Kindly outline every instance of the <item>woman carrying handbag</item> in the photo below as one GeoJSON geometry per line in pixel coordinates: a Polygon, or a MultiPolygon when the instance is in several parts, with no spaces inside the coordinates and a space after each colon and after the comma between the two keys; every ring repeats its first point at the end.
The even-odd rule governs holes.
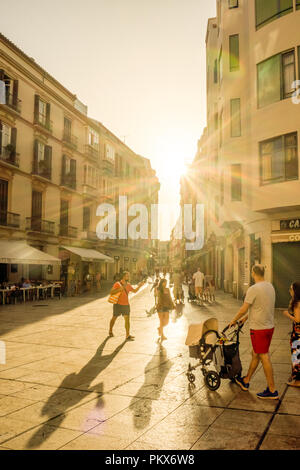
{"type": "Polygon", "coordinates": [[[129,282],[129,276],[130,276],[128,271],[124,271],[122,275],[122,279],[114,284],[109,297],[108,302],[113,304],[113,315],[110,322],[109,332],[109,336],[113,336],[113,327],[118,317],[121,315],[123,316],[125,321],[126,339],[128,341],[134,341],[134,336],[130,335],[130,309],[129,300],[128,296],[130,291],[136,293],[145,282],[140,282],[135,289],[129,282]]]}

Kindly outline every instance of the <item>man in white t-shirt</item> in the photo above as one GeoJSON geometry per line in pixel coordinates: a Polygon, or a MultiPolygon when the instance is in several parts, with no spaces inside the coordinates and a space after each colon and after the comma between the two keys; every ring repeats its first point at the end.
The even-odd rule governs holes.
{"type": "Polygon", "coordinates": [[[249,383],[252,376],[256,370],[259,363],[261,360],[268,385],[267,389],[264,392],[256,394],[258,398],[267,399],[279,399],[278,393],[275,389],[272,366],[269,355],[269,349],[274,330],[275,291],[273,285],[264,279],[264,267],[260,265],[255,265],[252,269],[252,274],[255,284],[248,289],[246,295],[243,305],[231,322],[230,326],[234,325],[241,318],[244,323],[249,316],[250,335],[253,349],[252,354],[252,358],[247,375],[244,377],[236,378],[236,383],[246,392],[249,388],[249,383]]]}
{"type": "Polygon", "coordinates": [[[193,275],[193,279],[195,282],[195,293],[196,297],[200,300],[202,306],[203,298],[202,300],[203,292],[204,279],[205,277],[203,273],[202,273],[200,268],[198,268],[197,273],[196,271],[193,275]]]}

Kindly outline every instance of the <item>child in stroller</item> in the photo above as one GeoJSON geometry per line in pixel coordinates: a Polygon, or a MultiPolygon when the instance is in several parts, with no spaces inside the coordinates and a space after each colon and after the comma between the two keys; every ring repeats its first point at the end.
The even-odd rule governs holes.
{"type": "Polygon", "coordinates": [[[189,356],[200,361],[194,366],[189,363],[186,375],[190,383],[194,383],[195,379],[193,372],[196,368],[200,367],[203,375],[205,384],[212,392],[219,388],[222,379],[229,379],[235,383],[235,377],[240,377],[242,372],[242,367],[239,355],[239,335],[243,326],[243,322],[238,323],[232,328],[226,327],[219,335],[218,330],[218,320],[215,318],[209,318],[198,324],[193,324],[189,326],[188,334],[185,343],[189,348],[189,356]],[[210,367],[213,362],[214,370],[210,367]]]}

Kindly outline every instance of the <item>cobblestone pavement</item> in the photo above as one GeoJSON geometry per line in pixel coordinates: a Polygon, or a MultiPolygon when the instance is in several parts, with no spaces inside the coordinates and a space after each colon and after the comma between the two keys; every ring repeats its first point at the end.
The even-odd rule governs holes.
{"type": "MultiPolygon", "coordinates": [[[[201,308],[187,303],[182,311],[174,312],[166,332],[167,339],[161,348],[156,342],[158,321],[156,315],[148,316],[145,311],[154,304],[149,285],[131,299],[131,327],[136,339],[132,342],[124,342],[124,323],[122,317],[117,320],[113,339],[107,336],[112,307],[106,300],[95,295],[58,299],[0,307],[1,340],[5,342],[7,350],[6,365],[0,365],[0,449],[95,449],[118,450],[247,449],[300,449],[300,390],[286,386],[291,370],[289,342],[290,323],[280,312],[276,312],[276,326],[271,349],[276,385],[280,395],[280,401],[258,400],[255,394],[266,386],[262,367],[258,369],[251,383],[250,392],[243,392],[237,385],[223,379],[220,389],[213,393],[205,387],[201,371],[197,369],[195,387],[190,388],[185,373],[189,360],[187,348],[184,344],[189,323],[199,320],[200,311],[219,318],[220,330],[227,324],[241,304],[229,295],[218,292],[216,304],[201,308]]],[[[240,351],[245,374],[251,357],[251,349],[248,326],[241,338],[240,351]]]]}

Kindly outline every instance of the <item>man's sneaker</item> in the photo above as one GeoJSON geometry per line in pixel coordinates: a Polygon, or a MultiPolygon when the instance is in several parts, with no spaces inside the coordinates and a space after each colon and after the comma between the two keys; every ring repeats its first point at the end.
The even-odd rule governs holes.
{"type": "Polygon", "coordinates": [[[248,391],[249,389],[249,383],[246,384],[243,379],[242,377],[235,377],[235,381],[240,387],[243,391],[248,391]]]}
{"type": "Polygon", "coordinates": [[[279,395],[277,389],[275,392],[271,393],[268,387],[265,391],[261,393],[257,393],[257,397],[263,399],[272,399],[274,400],[279,399],[279,395]]]}

